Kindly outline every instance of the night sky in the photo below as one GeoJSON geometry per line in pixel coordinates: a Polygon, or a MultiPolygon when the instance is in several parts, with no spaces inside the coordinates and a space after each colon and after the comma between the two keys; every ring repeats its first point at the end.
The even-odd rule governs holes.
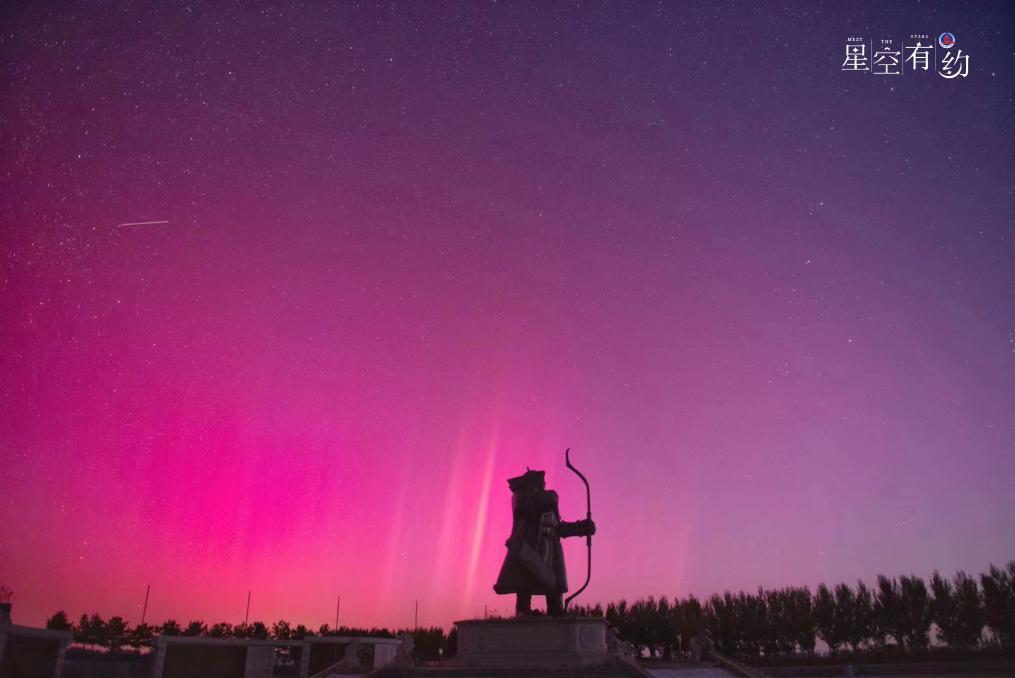
{"type": "MultiPolygon", "coordinates": [[[[409,625],[418,598],[421,624],[439,624],[514,604],[492,591],[511,520],[506,477],[543,467],[567,520],[585,515],[583,486],[563,465],[566,446],[592,483],[595,563],[585,602],[874,578],[878,574],[974,572],[1015,557],[1015,148],[1015,5],[1008,3],[695,3],[319,3],[318,7],[237,2],[177,4],[143,0],[121,4],[51,3],[5,8],[0,30],[3,175],[0,252],[0,583],[15,589],[13,620],[36,625],[57,609],[139,618],[146,584],[153,584],[148,620],[241,621],[250,589],[253,620],[331,623],[339,594],[344,624],[409,625]],[[945,79],[932,70],[891,77],[841,70],[847,38],[896,39],[951,31],[969,61],[969,76],[945,79]]],[[[583,539],[566,545],[572,590],[585,578],[583,539]]]]}

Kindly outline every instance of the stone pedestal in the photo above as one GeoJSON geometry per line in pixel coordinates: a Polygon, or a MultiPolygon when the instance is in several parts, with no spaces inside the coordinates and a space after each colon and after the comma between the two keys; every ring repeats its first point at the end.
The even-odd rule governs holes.
{"type": "Polygon", "coordinates": [[[457,649],[454,665],[465,668],[509,668],[590,667],[603,664],[612,659],[606,646],[607,623],[602,618],[582,617],[537,617],[521,619],[464,620],[455,622],[458,634],[457,649]]]}

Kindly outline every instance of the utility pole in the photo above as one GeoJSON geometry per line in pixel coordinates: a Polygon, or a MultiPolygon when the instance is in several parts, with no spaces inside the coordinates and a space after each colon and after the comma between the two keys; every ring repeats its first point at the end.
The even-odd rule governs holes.
{"type": "Polygon", "coordinates": [[[418,600],[416,600],[415,603],[415,609],[414,626],[414,630],[418,630],[418,600]]]}
{"type": "Polygon", "coordinates": [[[147,586],[142,615],[140,624],[144,624],[145,622],[146,612],[148,603],[151,585],[150,586],[150,582],[147,586]]]}
{"type": "Polygon", "coordinates": [[[341,597],[339,595],[337,598],[336,610],[335,623],[335,631],[337,632],[339,625],[339,617],[341,597]]]}
{"type": "Polygon", "coordinates": [[[244,628],[246,628],[248,624],[251,598],[252,590],[248,590],[248,596],[245,616],[244,621],[244,628]]]}

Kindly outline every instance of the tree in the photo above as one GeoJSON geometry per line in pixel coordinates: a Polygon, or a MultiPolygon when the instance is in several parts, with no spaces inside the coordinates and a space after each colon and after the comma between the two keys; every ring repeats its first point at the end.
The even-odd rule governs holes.
{"type": "Polygon", "coordinates": [[[194,637],[205,635],[207,631],[207,627],[203,621],[197,620],[193,620],[188,623],[187,627],[183,630],[181,635],[185,636],[194,637]]]}
{"type": "Polygon", "coordinates": [[[905,612],[900,586],[898,582],[883,575],[878,575],[874,611],[876,637],[880,645],[885,643],[885,636],[891,636],[899,646],[904,645],[905,612]]]}
{"type": "Polygon", "coordinates": [[[809,654],[814,652],[816,641],[816,623],[812,597],[807,587],[786,589],[787,621],[789,627],[791,640],[799,647],[800,651],[809,654]]]}
{"type": "Polygon", "coordinates": [[[209,627],[207,635],[213,638],[223,638],[230,637],[233,633],[233,625],[227,622],[214,623],[211,627],[209,627]]]}
{"type": "Polygon", "coordinates": [[[180,636],[182,631],[180,625],[174,620],[171,619],[164,622],[160,630],[162,635],[169,636],[180,636]]]}
{"type": "Polygon", "coordinates": [[[931,605],[932,618],[938,629],[937,638],[955,648],[974,648],[979,642],[984,624],[983,599],[976,581],[961,571],[955,574],[954,583],[942,578],[936,570],[931,577],[931,590],[933,594],[931,605]]]}
{"type": "Polygon", "coordinates": [[[828,645],[830,652],[835,653],[838,647],[844,642],[844,638],[841,636],[836,607],[836,598],[823,582],[818,587],[814,597],[814,614],[818,636],[828,645]]]}
{"type": "Polygon", "coordinates": [[[794,602],[791,589],[779,589],[760,592],[764,599],[766,624],[764,629],[763,646],[766,657],[785,655],[793,652],[795,644],[795,638],[793,626],[794,602]]]}
{"type": "Polygon", "coordinates": [[[991,564],[988,573],[983,573],[980,578],[982,587],[986,622],[997,642],[1005,647],[1015,646],[1015,561],[1010,561],[1005,570],[991,564]]]}
{"type": "Polygon", "coordinates": [[[609,604],[606,611],[606,619],[608,623],[616,628],[622,637],[629,639],[631,638],[632,624],[628,612],[628,603],[624,598],[618,602],[609,604]]]}
{"type": "Polygon", "coordinates": [[[268,629],[264,623],[259,621],[255,621],[247,628],[248,636],[253,639],[268,639],[269,635],[268,629]]]}
{"type": "Polygon", "coordinates": [[[710,597],[705,609],[705,619],[708,630],[719,651],[724,654],[734,655],[739,652],[739,634],[735,619],[735,599],[732,593],[727,591],[721,596],[715,594],[710,597]]]}
{"type": "Polygon", "coordinates": [[[63,610],[60,610],[47,620],[46,624],[46,628],[50,630],[65,631],[69,631],[73,628],[66,614],[63,610]]]}
{"type": "Polygon", "coordinates": [[[679,602],[675,612],[675,636],[679,639],[680,650],[687,652],[691,639],[699,635],[705,629],[705,614],[701,603],[695,596],[691,596],[679,602]]]}
{"type": "Polygon", "coordinates": [[[635,604],[638,609],[638,618],[642,642],[648,649],[651,657],[655,658],[661,649],[665,652],[672,643],[670,636],[669,611],[670,607],[668,599],[664,597],[658,600],[651,596],[635,604]]]}
{"type": "Polygon", "coordinates": [[[74,629],[74,641],[82,645],[88,645],[89,641],[88,637],[89,619],[86,614],[82,614],[77,625],[74,629]]]}
{"type": "MultiPolygon", "coordinates": [[[[841,583],[835,587],[834,593],[833,616],[834,635],[840,644],[849,644],[853,622],[856,606],[856,596],[848,584],[841,583]]],[[[853,650],[857,649],[853,646],[853,650]]]]}
{"type": "Polygon", "coordinates": [[[107,623],[105,629],[105,645],[111,653],[119,652],[123,645],[127,644],[129,627],[128,623],[121,616],[113,616],[107,623]]]}
{"type": "Polygon", "coordinates": [[[656,644],[654,636],[654,613],[655,603],[654,599],[650,598],[648,600],[640,599],[634,602],[629,609],[627,614],[628,640],[640,650],[647,649],[653,658],[656,654],[656,644]]]}
{"type": "Polygon", "coordinates": [[[271,632],[271,637],[276,640],[289,640],[292,635],[291,627],[288,621],[284,620],[279,620],[272,625],[271,632]]]}
{"type": "Polygon", "coordinates": [[[76,641],[87,646],[106,645],[106,623],[99,614],[95,613],[90,616],[82,614],[78,625],[76,641]]]}
{"type": "Polygon", "coordinates": [[[861,646],[873,638],[876,634],[875,627],[874,597],[871,591],[863,581],[858,581],[856,591],[853,597],[853,609],[848,621],[845,631],[845,638],[855,651],[861,646]]]}
{"type": "Polygon", "coordinates": [[[674,641],[674,635],[672,629],[672,619],[673,609],[667,596],[662,596],[657,602],[652,612],[653,614],[652,624],[654,641],[658,644],[664,657],[667,661],[671,660],[674,641]]]}
{"type": "Polygon", "coordinates": [[[739,631],[739,650],[741,654],[750,657],[757,657],[761,649],[765,637],[766,619],[766,611],[763,593],[760,589],[757,595],[740,591],[734,599],[734,612],[735,626],[739,631]]]}
{"type": "Polygon", "coordinates": [[[140,623],[133,628],[129,635],[129,643],[136,651],[143,647],[150,647],[154,639],[156,629],[151,625],[147,623],[140,623]]]}
{"type": "Polygon", "coordinates": [[[905,639],[906,650],[921,650],[926,649],[929,643],[929,629],[931,624],[930,595],[922,578],[913,575],[900,577],[899,584],[902,598],[903,618],[903,632],[905,639]]]}
{"type": "Polygon", "coordinates": [[[971,577],[964,572],[959,571],[954,578],[955,593],[958,610],[957,626],[955,636],[956,643],[961,647],[976,647],[981,641],[984,626],[986,621],[983,595],[975,578],[971,577]]]}

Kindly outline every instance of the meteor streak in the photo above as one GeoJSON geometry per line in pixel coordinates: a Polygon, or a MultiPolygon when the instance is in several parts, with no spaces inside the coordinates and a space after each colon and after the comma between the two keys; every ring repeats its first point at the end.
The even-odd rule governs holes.
{"type": "Polygon", "coordinates": [[[158,221],[154,221],[136,222],[124,223],[118,224],[118,227],[126,227],[135,226],[152,225],[167,224],[170,222],[167,220],[162,220],[158,221]]]}

